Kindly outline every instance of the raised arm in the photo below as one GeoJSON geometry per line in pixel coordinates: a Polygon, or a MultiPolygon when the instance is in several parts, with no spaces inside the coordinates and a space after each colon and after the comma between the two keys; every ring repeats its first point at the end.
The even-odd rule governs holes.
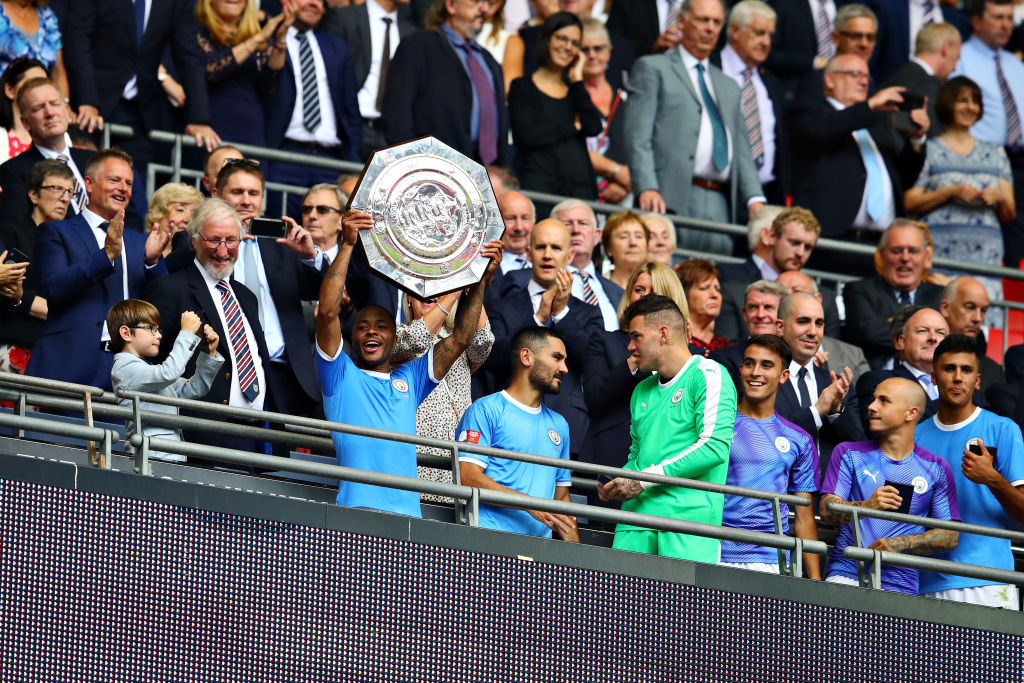
{"type": "Polygon", "coordinates": [[[455,322],[455,329],[451,335],[440,340],[433,346],[433,376],[439,380],[445,375],[457,359],[470,345],[475,334],[483,305],[484,290],[491,280],[502,259],[502,246],[500,240],[492,240],[480,250],[482,255],[491,259],[480,281],[468,289],[468,293],[460,303],[455,322]]]}
{"type": "Polygon", "coordinates": [[[342,218],[342,238],[337,255],[324,277],[320,292],[319,304],[316,317],[316,335],[318,347],[330,357],[334,357],[342,342],[341,327],[339,315],[349,264],[359,231],[373,228],[373,220],[371,216],[363,212],[353,209],[346,212],[342,218]]]}

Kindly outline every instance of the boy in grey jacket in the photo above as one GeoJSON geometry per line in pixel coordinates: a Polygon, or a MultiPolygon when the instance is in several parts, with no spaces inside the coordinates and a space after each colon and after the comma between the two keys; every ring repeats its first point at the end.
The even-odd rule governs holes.
{"type": "MultiPolygon", "coordinates": [[[[209,325],[204,325],[196,313],[189,311],[182,313],[179,332],[169,356],[162,364],[153,365],[143,359],[158,356],[161,334],[159,311],[150,303],[132,298],[118,303],[108,313],[107,324],[111,339],[110,346],[116,354],[111,374],[113,390],[123,389],[191,399],[200,398],[208,392],[216,373],[225,360],[216,353],[219,336],[209,325]],[[187,380],[181,377],[188,362],[197,348],[205,340],[205,349],[197,356],[195,375],[187,380]],[[204,338],[198,337],[201,327],[204,338]]],[[[180,429],[143,424],[143,434],[168,439],[181,440],[180,429]]],[[[141,410],[175,414],[179,413],[176,407],[142,401],[141,410]]],[[[152,451],[151,458],[172,461],[184,461],[186,456],[152,451]]],[[[125,427],[129,438],[135,431],[134,421],[128,420],[125,427]]],[[[124,406],[132,406],[131,399],[122,399],[118,402],[124,406]]]]}

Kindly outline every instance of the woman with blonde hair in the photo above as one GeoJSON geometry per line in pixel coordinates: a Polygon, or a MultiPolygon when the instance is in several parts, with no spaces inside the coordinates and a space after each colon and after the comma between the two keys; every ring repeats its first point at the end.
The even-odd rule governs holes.
{"type": "MultiPolygon", "coordinates": [[[[617,310],[621,329],[603,332],[590,340],[582,377],[585,401],[590,417],[590,423],[581,453],[585,461],[615,467],[624,466],[630,445],[629,425],[630,419],[629,404],[633,389],[650,374],[637,369],[636,359],[627,350],[629,340],[627,322],[623,318],[624,309],[631,303],[651,293],[666,296],[674,300],[685,318],[690,318],[685,293],[675,272],[666,265],[647,261],[637,267],[632,274],[617,310]]],[[[592,504],[609,505],[599,501],[595,491],[588,495],[592,504]]]]}
{"type": "Polygon", "coordinates": [[[287,31],[294,19],[295,3],[285,3],[283,14],[270,18],[262,28],[259,23],[258,13],[251,0],[240,3],[232,0],[198,0],[194,14],[200,25],[196,40],[204,59],[210,105],[211,125],[226,141],[265,147],[263,96],[272,91],[286,62],[287,50],[286,41],[287,31]]]}
{"type": "Polygon", "coordinates": [[[145,230],[147,234],[156,229],[165,231],[172,236],[172,240],[168,242],[163,255],[168,256],[172,250],[172,243],[174,235],[185,230],[195,208],[203,199],[202,194],[195,188],[184,183],[167,183],[156,190],[150,199],[145,224],[145,230]]]}
{"type": "MultiPolygon", "coordinates": [[[[417,435],[454,441],[456,428],[463,414],[471,403],[471,376],[486,360],[495,341],[485,310],[481,309],[477,330],[468,349],[459,357],[435,388],[419,406],[416,417],[417,435]]],[[[403,297],[405,302],[405,317],[410,323],[397,325],[395,347],[391,358],[396,366],[422,356],[441,338],[449,336],[454,329],[458,302],[462,292],[457,291],[440,297],[423,301],[410,296],[403,297]]],[[[452,471],[420,466],[417,475],[423,479],[452,483],[452,471]]],[[[417,446],[417,454],[450,457],[448,450],[417,446]]],[[[425,496],[429,501],[437,497],[425,496]]]]}

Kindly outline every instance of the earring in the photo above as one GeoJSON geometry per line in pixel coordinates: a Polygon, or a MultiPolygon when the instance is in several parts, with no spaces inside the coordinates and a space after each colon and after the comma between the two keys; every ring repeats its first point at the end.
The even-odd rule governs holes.
{"type": "Polygon", "coordinates": [[[666,340],[666,344],[669,345],[674,345],[674,341],[671,337],[666,340]]]}

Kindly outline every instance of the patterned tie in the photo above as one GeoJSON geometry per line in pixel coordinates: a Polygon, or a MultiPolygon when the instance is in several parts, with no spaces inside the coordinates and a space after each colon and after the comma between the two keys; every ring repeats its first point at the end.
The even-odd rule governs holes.
{"type": "MultiPolygon", "coordinates": [[[[88,198],[86,194],[85,189],[76,176],[74,193],[71,204],[75,207],[77,213],[81,213],[82,209],[87,205],[88,198]]],[[[70,157],[64,153],[57,156],[57,160],[67,165],[70,165],[70,157]]]]}
{"type": "Polygon", "coordinates": [[[663,33],[677,23],[680,6],[680,0],[668,0],[668,9],[667,9],[665,22],[661,30],[663,33]]]}
{"type": "Polygon", "coordinates": [[[899,304],[902,305],[908,305],[912,304],[909,292],[905,291],[899,291],[897,295],[899,304]]]}
{"type": "Polygon", "coordinates": [[[712,128],[712,142],[713,162],[716,169],[720,171],[725,169],[729,164],[728,151],[728,138],[720,112],[706,85],[704,78],[704,65],[698,62],[697,66],[699,90],[710,119],[712,128]]]}
{"type": "Polygon", "coordinates": [[[493,163],[497,158],[497,109],[494,90],[487,75],[474,54],[469,41],[464,41],[461,47],[466,53],[466,59],[472,82],[479,104],[479,115],[478,146],[480,161],[485,165],[493,163]]]}
{"type": "Polygon", "coordinates": [[[299,46],[300,76],[302,88],[302,119],[304,128],[311,133],[321,125],[321,114],[314,59],[307,32],[296,33],[299,46]]]}
{"type": "Polygon", "coordinates": [[[931,375],[923,374],[918,377],[919,382],[925,391],[929,399],[937,399],[938,397],[936,388],[930,376],[931,375]]]}
{"type": "Polygon", "coordinates": [[[1001,66],[1000,51],[995,53],[996,74],[1006,115],[1006,147],[1016,147],[1022,143],[1022,126],[1015,100],[1006,80],[1001,66]]]}
{"type": "Polygon", "coordinates": [[[825,0],[818,0],[818,10],[815,17],[815,30],[817,46],[817,56],[827,59],[831,59],[835,53],[835,47],[832,40],[832,36],[831,23],[825,9],[825,0]]]}
{"type": "Polygon", "coordinates": [[[922,14],[922,27],[941,19],[936,16],[936,6],[934,0],[921,0],[922,14]]]}
{"type": "Polygon", "coordinates": [[[596,306],[599,304],[599,300],[594,289],[590,283],[591,276],[584,271],[578,270],[577,272],[581,279],[583,295],[584,300],[589,304],[596,306]]]}
{"type": "Polygon", "coordinates": [[[807,381],[808,370],[806,366],[803,366],[798,373],[798,383],[801,407],[807,408],[811,406],[811,400],[807,381]]]}
{"type": "Polygon", "coordinates": [[[257,375],[247,342],[242,312],[225,280],[221,280],[216,285],[217,290],[221,293],[221,301],[236,364],[239,384],[241,390],[246,399],[253,403],[259,394],[257,375]]]}
{"type": "Polygon", "coordinates": [[[515,264],[517,264],[518,269],[526,269],[531,267],[530,262],[525,258],[521,256],[516,256],[514,260],[515,264]]]}
{"type": "Polygon", "coordinates": [[[873,222],[879,220],[884,214],[885,210],[884,187],[884,181],[881,161],[866,129],[859,129],[853,134],[860,148],[867,174],[866,185],[867,196],[866,211],[868,218],[873,222]]]}
{"type": "Polygon", "coordinates": [[[765,162],[764,147],[762,138],[760,117],[756,92],[752,79],[752,69],[745,69],[743,73],[743,79],[741,93],[741,106],[750,145],[751,152],[758,169],[762,168],[765,162]]]}
{"type": "Polygon", "coordinates": [[[384,39],[378,83],[378,92],[376,100],[376,108],[379,113],[382,109],[385,84],[389,68],[391,56],[390,30],[392,22],[391,17],[383,17],[382,19],[385,23],[385,28],[384,39]]]}

